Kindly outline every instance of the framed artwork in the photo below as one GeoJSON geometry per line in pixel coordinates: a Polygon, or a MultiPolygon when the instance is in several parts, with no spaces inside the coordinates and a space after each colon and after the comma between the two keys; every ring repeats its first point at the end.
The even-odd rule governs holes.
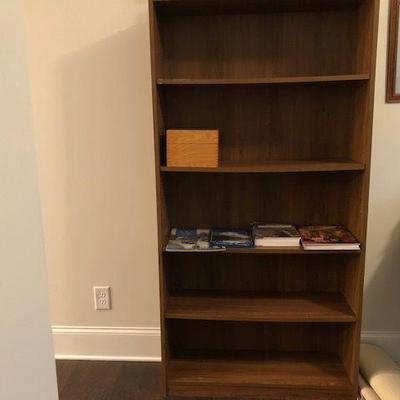
{"type": "Polygon", "coordinates": [[[387,78],[387,91],[386,98],[387,102],[400,102],[400,31],[399,27],[400,7],[400,0],[390,0],[390,9],[389,32],[388,55],[387,78]]]}

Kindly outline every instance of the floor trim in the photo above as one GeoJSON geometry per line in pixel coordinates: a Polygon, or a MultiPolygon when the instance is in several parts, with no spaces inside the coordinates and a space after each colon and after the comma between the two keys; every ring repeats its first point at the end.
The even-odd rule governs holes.
{"type": "Polygon", "coordinates": [[[160,339],[160,328],[148,327],[107,327],[54,325],[52,328],[55,353],[55,358],[59,360],[96,360],[119,361],[152,362],[157,362],[161,361],[160,339]]]}
{"type": "Polygon", "coordinates": [[[387,353],[391,355],[391,357],[395,359],[395,361],[400,362],[400,331],[362,331],[362,342],[367,343],[374,344],[379,346],[383,348],[387,353]]]}
{"type": "Polygon", "coordinates": [[[148,357],[140,356],[142,357],[116,356],[104,356],[84,355],[62,354],[55,354],[55,359],[58,360],[84,361],[99,361],[122,362],[136,362],[157,363],[161,363],[161,357],[148,357]]]}
{"type": "MultiPolygon", "coordinates": [[[[156,327],[110,327],[54,325],[52,328],[55,352],[55,358],[59,360],[96,360],[119,361],[150,362],[161,362],[160,335],[160,328],[156,327]]],[[[400,361],[400,331],[363,331],[362,336],[362,342],[375,344],[386,350],[396,361],[400,361]]]]}

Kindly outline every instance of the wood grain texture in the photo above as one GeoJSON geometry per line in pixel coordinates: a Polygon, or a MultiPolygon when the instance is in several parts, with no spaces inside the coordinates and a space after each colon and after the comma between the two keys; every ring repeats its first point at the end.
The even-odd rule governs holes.
{"type": "Polygon", "coordinates": [[[169,129],[167,132],[167,167],[174,167],[201,168],[214,168],[218,167],[219,157],[219,134],[218,130],[175,130],[169,129]]]}
{"type": "Polygon", "coordinates": [[[249,229],[251,223],[256,221],[285,223],[297,225],[320,224],[322,220],[326,224],[349,226],[355,235],[359,237],[359,231],[350,224],[352,216],[349,207],[349,203],[360,204],[360,195],[362,176],[360,172],[342,173],[338,172],[322,173],[309,173],[300,174],[283,173],[279,174],[219,174],[197,173],[188,174],[176,173],[165,174],[164,179],[166,186],[166,201],[170,226],[183,228],[198,227],[241,228],[249,229]]]}
{"type": "Polygon", "coordinates": [[[320,11],[329,10],[333,11],[342,10],[351,10],[356,8],[363,0],[267,0],[168,0],[154,0],[158,13],[168,15],[191,15],[246,14],[273,12],[291,12],[320,11]]]}
{"type": "Polygon", "coordinates": [[[342,296],[335,294],[274,294],[257,295],[237,292],[235,296],[224,296],[219,293],[205,293],[194,292],[183,295],[169,297],[165,317],[171,319],[189,319],[212,320],[239,321],[295,322],[354,322],[356,318],[342,296]]]}
{"type": "Polygon", "coordinates": [[[225,321],[171,319],[166,321],[170,334],[170,342],[171,358],[190,358],[193,353],[198,357],[217,357],[221,352],[226,356],[250,352],[251,357],[257,358],[257,353],[284,352],[313,352],[337,354],[342,334],[348,324],[338,323],[289,323],[267,322],[225,321]]]}
{"type": "Polygon", "coordinates": [[[353,31],[354,11],[348,10],[331,12],[273,13],[242,15],[202,15],[184,16],[178,15],[160,16],[160,28],[163,39],[162,44],[163,55],[160,78],[209,78],[222,79],[276,77],[363,74],[368,72],[364,70],[353,70],[352,53],[357,39],[353,31]]]}
{"type": "MultiPolygon", "coordinates": [[[[293,254],[302,255],[325,254],[361,254],[361,250],[320,250],[306,251],[303,247],[299,246],[293,247],[276,247],[273,246],[269,247],[262,247],[240,248],[228,248],[222,252],[218,253],[225,254],[293,254]]],[[[178,253],[182,255],[182,251],[178,253]]],[[[207,253],[203,251],[204,255],[207,253]]],[[[169,251],[168,253],[174,253],[169,251]]]]}
{"type": "Polygon", "coordinates": [[[359,163],[365,162],[349,144],[353,141],[359,141],[363,134],[362,130],[354,129],[354,118],[358,118],[359,112],[357,101],[357,94],[363,91],[364,81],[335,83],[279,85],[261,86],[257,85],[243,86],[167,86],[160,88],[161,101],[166,128],[181,129],[191,128],[196,129],[207,129],[211,127],[218,127],[220,134],[220,161],[222,165],[240,163],[265,164],[274,161],[288,161],[353,160],[359,163]]]}
{"type": "Polygon", "coordinates": [[[164,394],[169,396],[287,400],[356,400],[365,253],[379,0],[150,0],[151,18],[154,102],[160,262],[162,339],[164,367],[164,394]],[[247,228],[254,221],[298,224],[342,224],[348,226],[363,245],[359,252],[310,254],[298,248],[282,249],[233,249],[221,254],[172,254],[164,251],[170,227],[198,227],[247,228]],[[216,168],[166,168],[166,129],[220,129],[220,166],[216,168]],[[257,371],[266,360],[274,363],[260,376],[257,371]]]}
{"type": "MultiPolygon", "coordinates": [[[[178,390],[183,391],[184,386],[189,394],[192,386],[204,386],[204,392],[208,391],[210,397],[214,392],[214,388],[222,386],[228,392],[233,392],[233,387],[252,387],[261,390],[266,388],[317,389],[327,392],[338,391],[345,395],[351,394],[352,388],[344,370],[339,360],[333,356],[313,354],[278,354],[267,355],[264,359],[260,357],[247,359],[245,357],[236,359],[233,357],[199,360],[200,359],[176,360],[170,361],[170,381],[171,391],[178,390]]],[[[267,397],[269,392],[264,392],[267,397]]]]}
{"type": "Polygon", "coordinates": [[[245,291],[261,297],[267,293],[295,294],[300,293],[316,294],[329,293],[336,294],[340,292],[342,280],[346,269],[351,270],[356,264],[359,258],[358,254],[312,254],[305,256],[299,256],[295,254],[211,254],[207,255],[199,254],[179,254],[167,253],[165,261],[168,267],[166,274],[170,296],[179,296],[183,291],[202,292],[211,291],[234,297],[239,293],[245,291]]]}
{"type": "Polygon", "coordinates": [[[364,164],[349,160],[324,160],[306,161],[302,160],[296,161],[286,161],[280,160],[278,161],[261,164],[246,162],[238,162],[234,163],[225,162],[213,168],[195,167],[181,167],[163,166],[159,169],[163,172],[193,172],[226,173],[274,173],[297,172],[312,172],[345,171],[360,171],[366,169],[364,164]]]}
{"type": "Polygon", "coordinates": [[[289,247],[285,248],[279,247],[272,247],[266,248],[257,247],[253,248],[231,248],[226,250],[227,253],[242,254],[297,254],[301,255],[320,254],[360,254],[362,250],[325,250],[321,251],[317,250],[313,250],[312,252],[304,250],[302,247],[289,247]]]}
{"type": "Polygon", "coordinates": [[[273,388],[267,387],[261,388],[254,385],[244,386],[215,386],[211,388],[204,385],[187,385],[183,386],[175,385],[170,390],[175,396],[168,397],[168,400],[186,400],[189,398],[199,400],[214,400],[218,399],[233,400],[242,399],[251,400],[306,400],[353,400],[357,399],[357,394],[355,391],[351,392],[336,391],[332,389],[328,391],[324,390],[319,390],[280,388],[273,388]]]}
{"type": "Polygon", "coordinates": [[[158,249],[159,271],[160,312],[161,344],[162,361],[161,372],[161,392],[163,396],[167,396],[166,362],[169,353],[168,346],[167,331],[165,325],[165,320],[163,316],[166,297],[166,283],[164,279],[164,269],[162,253],[164,244],[169,231],[169,227],[166,214],[165,189],[161,178],[160,169],[160,165],[165,163],[165,154],[160,150],[165,148],[165,144],[160,139],[160,132],[165,132],[164,121],[162,117],[160,96],[157,89],[156,80],[161,70],[160,61],[161,48],[160,43],[160,29],[153,2],[149,0],[149,20],[150,46],[151,66],[154,130],[153,136],[154,140],[155,168],[156,185],[157,207],[158,233],[158,249]]]}
{"type": "Polygon", "coordinates": [[[256,85],[279,84],[304,83],[342,82],[345,81],[361,81],[370,79],[369,74],[351,74],[349,75],[325,75],[289,77],[263,78],[247,78],[225,79],[206,79],[208,78],[200,79],[176,79],[172,78],[168,79],[157,79],[157,84],[160,85],[256,85]]]}

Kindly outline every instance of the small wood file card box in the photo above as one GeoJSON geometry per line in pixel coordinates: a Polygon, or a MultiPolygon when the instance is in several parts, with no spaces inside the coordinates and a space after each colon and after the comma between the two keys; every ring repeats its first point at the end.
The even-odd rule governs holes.
{"type": "Polygon", "coordinates": [[[167,130],[167,167],[193,167],[214,168],[218,167],[219,131],[217,130],[167,130]]]}

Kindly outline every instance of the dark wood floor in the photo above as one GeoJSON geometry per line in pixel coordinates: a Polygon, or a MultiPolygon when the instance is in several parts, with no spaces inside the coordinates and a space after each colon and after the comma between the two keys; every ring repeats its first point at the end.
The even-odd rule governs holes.
{"type": "Polygon", "coordinates": [[[57,361],[57,371],[60,400],[160,400],[160,365],[155,363],[114,362],[94,361],[57,361]]]}

